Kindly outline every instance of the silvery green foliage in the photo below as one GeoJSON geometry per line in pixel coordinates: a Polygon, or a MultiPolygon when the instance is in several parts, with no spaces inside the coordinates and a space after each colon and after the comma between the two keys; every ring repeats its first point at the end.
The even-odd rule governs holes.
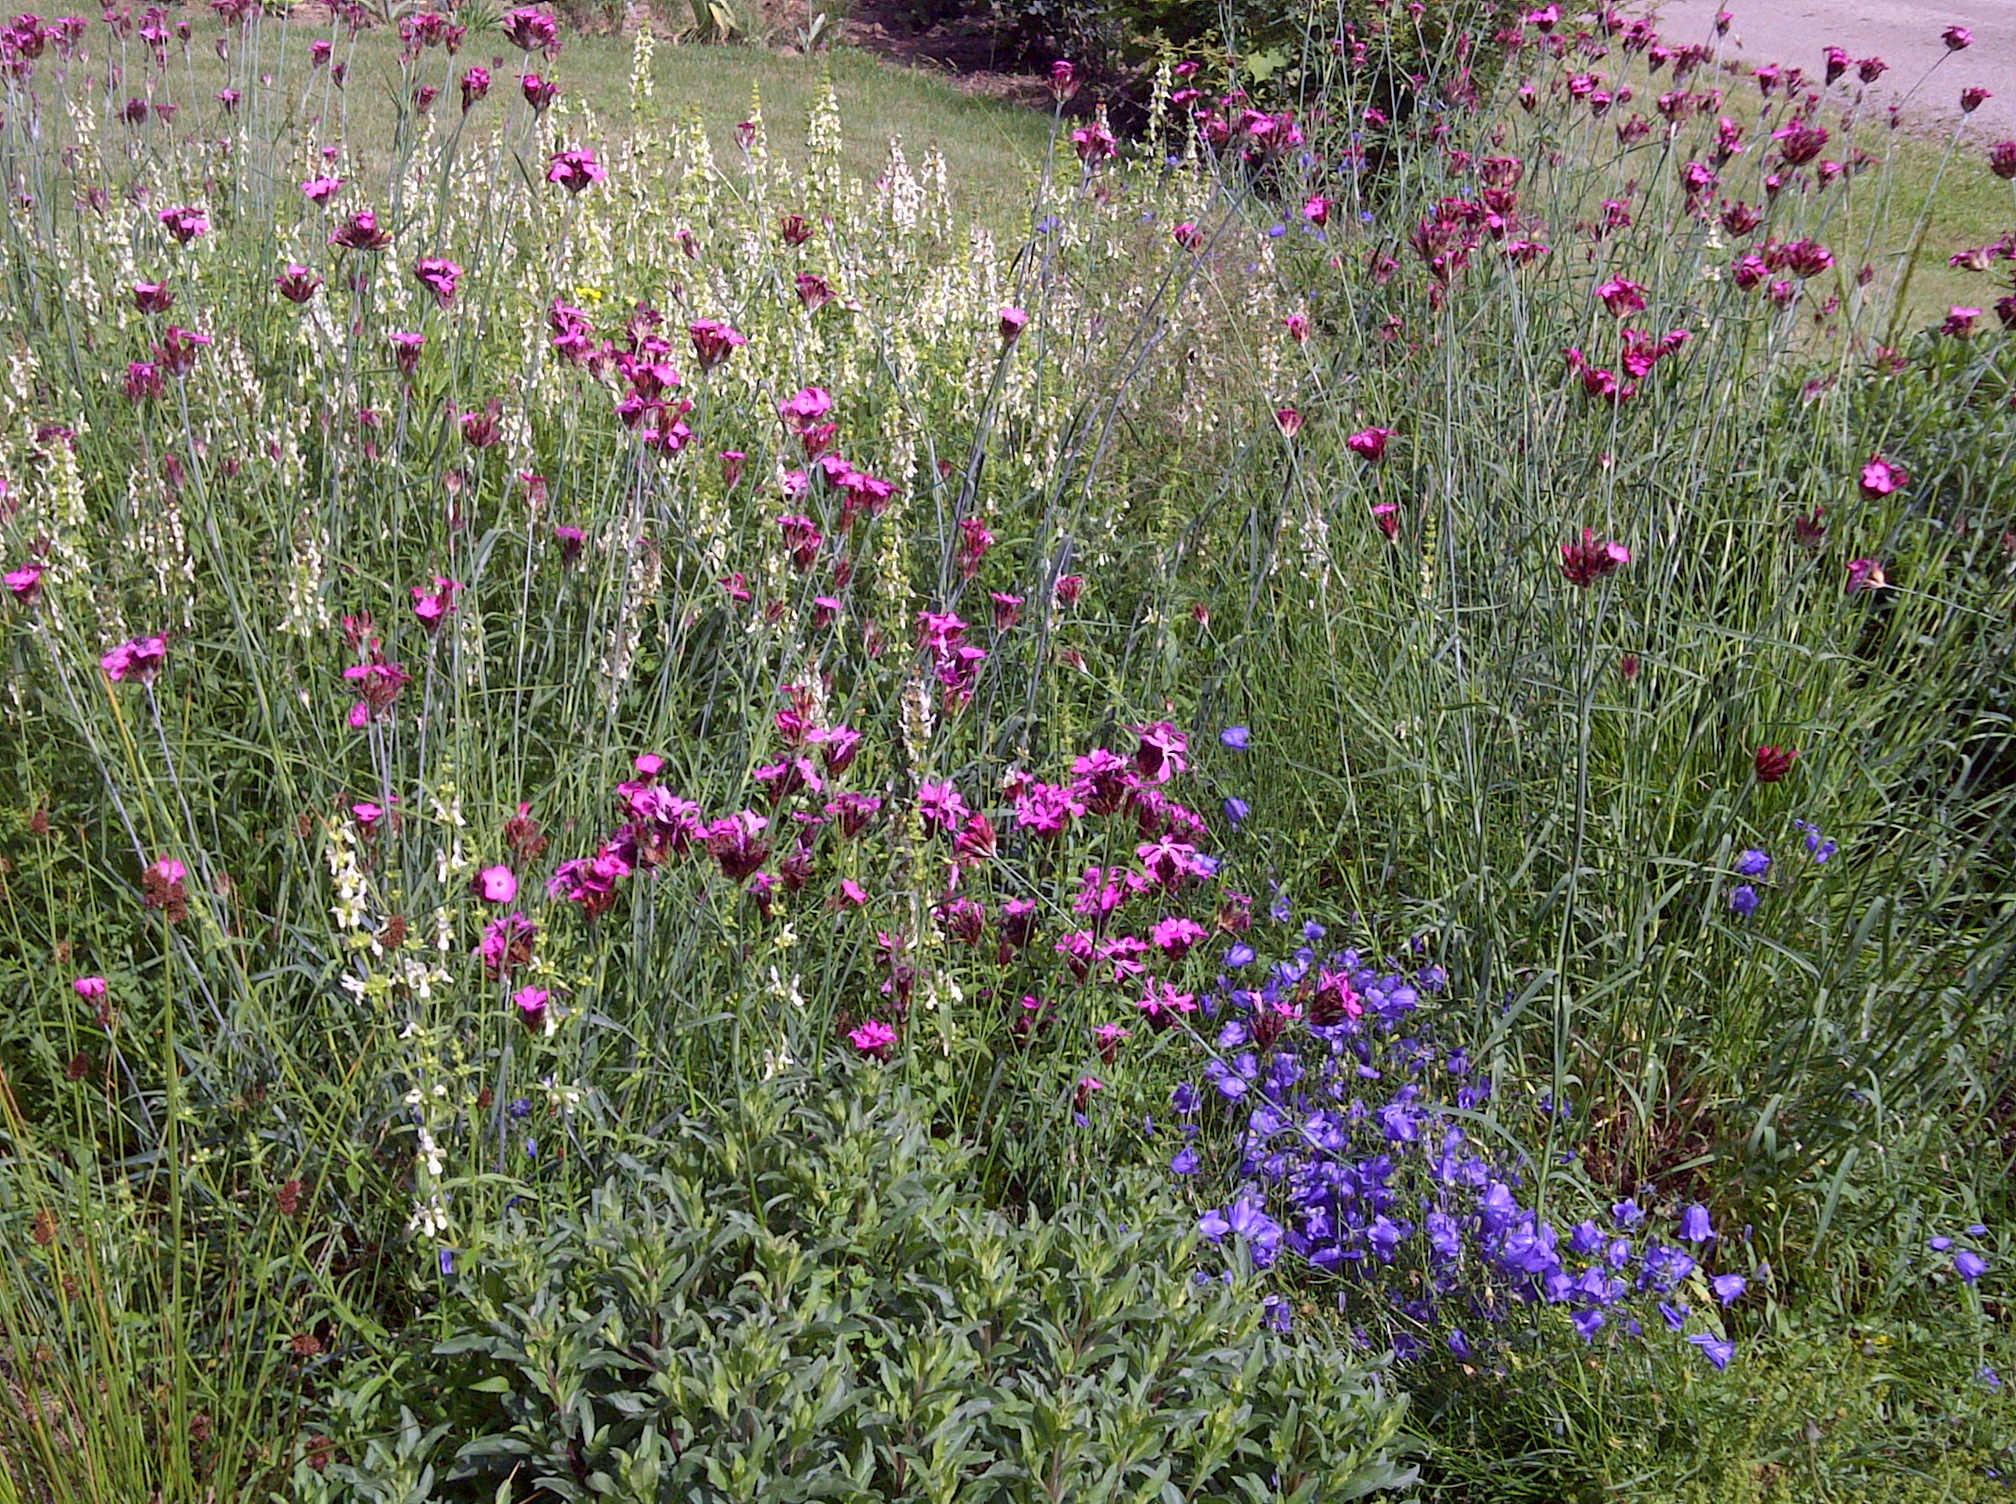
{"type": "Polygon", "coordinates": [[[1322,1339],[1282,1336],[1263,1326],[1260,1302],[1243,1281],[1197,1281],[1188,1215],[1135,1198],[1123,1224],[1114,1197],[1016,1221],[975,1204],[963,1149],[932,1138],[908,1112],[843,1098],[811,1102],[765,1090],[716,1123],[685,1123],[646,1157],[621,1159],[578,1219],[549,1220],[523,1206],[464,1262],[468,1331],[437,1350],[468,1367],[458,1381],[480,1408],[443,1486],[487,1496],[505,1475],[560,1499],[691,1500],[1342,1500],[1405,1484],[1403,1398],[1387,1391],[1377,1370],[1322,1339]]]}

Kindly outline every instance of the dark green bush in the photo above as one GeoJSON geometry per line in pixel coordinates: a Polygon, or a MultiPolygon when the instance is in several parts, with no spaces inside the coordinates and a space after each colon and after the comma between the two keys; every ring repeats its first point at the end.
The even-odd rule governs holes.
{"type": "Polygon", "coordinates": [[[499,1478],[564,1499],[689,1500],[1340,1500],[1407,1483],[1413,1474],[1397,1462],[1405,1401],[1315,1330],[1305,1338],[1272,1331],[1248,1286],[1194,1277],[1192,1216],[1139,1198],[1123,1226],[1112,1199],[1017,1222],[974,1203],[965,1151],[930,1137],[911,1113],[843,1099],[819,1104],[764,1093],[718,1124],[685,1126],[644,1161],[624,1158],[579,1218],[548,1220],[524,1207],[468,1258],[459,1291],[468,1330],[437,1350],[460,1364],[480,1432],[462,1442],[450,1484],[493,1498],[499,1478]]]}

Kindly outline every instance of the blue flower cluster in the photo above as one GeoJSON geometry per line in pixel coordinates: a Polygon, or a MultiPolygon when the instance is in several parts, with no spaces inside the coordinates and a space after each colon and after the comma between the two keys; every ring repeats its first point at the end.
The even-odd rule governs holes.
{"type": "MultiPolygon", "coordinates": [[[[1705,1268],[1720,1240],[1705,1206],[1680,1208],[1672,1236],[1656,1235],[1658,1221],[1630,1197],[1614,1204],[1607,1218],[1560,1227],[1529,1205],[1526,1160],[1482,1147],[1465,1127],[1491,1098],[1492,1082],[1461,1050],[1436,1043],[1428,1003],[1449,984],[1440,969],[1378,969],[1353,950],[1319,957],[1320,925],[1304,926],[1302,947],[1255,979],[1232,981],[1257,959],[1250,944],[1236,944],[1202,1010],[1217,1032],[1202,1084],[1179,1085],[1172,1102],[1187,1141],[1170,1166],[1179,1175],[1202,1174],[1206,1150],[1218,1145],[1233,1194],[1199,1221],[1207,1242],[1239,1249],[1254,1268],[1336,1288],[1336,1302],[1370,1343],[1391,1345],[1401,1361],[1422,1356],[1436,1340],[1468,1360],[1535,1309],[1560,1308],[1590,1343],[1606,1332],[1642,1338],[1651,1307],[1720,1370],[1736,1351],[1717,1311],[1741,1301],[1756,1276],[1705,1268]]],[[[1291,1307],[1285,1299],[1269,1306],[1270,1319],[1285,1324],[1291,1307]]]]}

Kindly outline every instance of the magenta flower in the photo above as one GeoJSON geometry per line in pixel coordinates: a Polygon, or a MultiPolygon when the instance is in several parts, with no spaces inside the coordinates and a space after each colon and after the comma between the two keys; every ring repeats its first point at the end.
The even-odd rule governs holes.
{"type": "Polygon", "coordinates": [[[430,257],[419,260],[414,269],[415,278],[433,293],[439,306],[446,308],[452,304],[463,269],[459,264],[441,257],[430,257]]]}
{"type": "Polygon", "coordinates": [[[290,263],[282,274],[275,277],[274,285],[283,297],[298,305],[304,304],[312,299],[322,284],[322,279],[313,275],[308,267],[290,263]]]}
{"type": "Polygon", "coordinates": [[[1181,916],[1164,918],[1152,930],[1151,939],[1156,948],[1172,959],[1180,959],[1195,945],[1206,938],[1207,932],[1194,920],[1181,916]]]}
{"type": "Polygon", "coordinates": [[[1982,315],[1982,309],[1952,306],[1941,327],[1941,334],[1957,338],[1969,338],[1973,332],[1975,324],[1982,315]]]}
{"type": "Polygon", "coordinates": [[[1971,33],[1966,27],[1959,25],[1950,25],[1942,32],[1942,40],[1950,51],[1957,52],[1965,49],[1971,45],[1973,39],[1971,33]]]}
{"type": "Polygon", "coordinates": [[[1081,161],[1089,166],[1117,156],[1117,141],[1102,119],[1090,125],[1073,131],[1070,138],[1081,161]]]}
{"type": "Polygon", "coordinates": [[[477,891],[486,902],[497,904],[509,903],[515,898],[518,891],[518,882],[508,866],[496,865],[480,870],[476,880],[477,891]]]}
{"type": "Polygon", "coordinates": [[[1292,440],[1298,435],[1304,424],[1303,416],[1297,409],[1285,407],[1276,411],[1275,416],[1277,426],[1283,436],[1292,440]]]}
{"type": "Polygon", "coordinates": [[[491,398],[482,409],[461,413],[457,419],[465,441],[470,447],[480,450],[492,447],[501,441],[501,399],[491,398]]]}
{"type": "Polygon", "coordinates": [[[1847,566],[1847,594],[1853,594],[1885,588],[1888,584],[1883,563],[1879,559],[1861,558],[1850,561],[1847,566]]]}
{"type": "Polygon", "coordinates": [[[1305,344],[1310,337],[1311,329],[1310,321],[1305,314],[1295,313],[1284,317],[1283,324],[1290,337],[1298,344],[1305,344]]]}
{"type": "Polygon", "coordinates": [[[1622,544],[1598,539],[1592,529],[1585,528],[1581,542],[1562,546],[1564,578],[1578,587],[1585,587],[1631,561],[1631,554],[1622,544]]]}
{"type": "Polygon", "coordinates": [[[607,174],[591,152],[580,148],[553,153],[546,181],[561,185],[572,195],[577,195],[591,185],[605,181],[607,174]]]}
{"type": "Polygon", "coordinates": [[[727,323],[714,320],[700,320],[689,325],[689,334],[702,371],[711,370],[725,361],[735,349],[746,345],[747,339],[727,323]]]}
{"type": "Polygon", "coordinates": [[[508,915],[499,918],[486,927],[479,949],[486,974],[493,980],[507,977],[518,967],[530,964],[538,927],[521,912],[514,911],[508,915]]]}
{"type": "Polygon", "coordinates": [[[454,597],[463,587],[460,583],[446,577],[435,577],[432,589],[420,586],[411,587],[414,604],[414,614],[422,626],[431,634],[437,630],[447,615],[455,612],[454,597]]]}
{"type": "Polygon", "coordinates": [[[1004,348],[1012,346],[1019,338],[1028,321],[1028,313],[1019,307],[1009,306],[1000,310],[999,319],[1000,337],[1004,348]]]}
{"type": "Polygon", "coordinates": [[[1165,783],[1187,770],[1187,737],[1169,722],[1159,721],[1135,728],[1139,741],[1134,759],[1136,771],[1143,780],[1158,784],[1165,783]]]}
{"type": "Polygon", "coordinates": [[[585,533],[579,528],[563,525],[555,525],[553,529],[553,537],[560,546],[563,565],[571,565],[577,561],[581,554],[585,545],[585,533]]]}
{"type": "Polygon", "coordinates": [[[164,373],[180,378],[187,375],[194,367],[199,349],[213,345],[212,337],[170,325],[164,334],[161,343],[153,348],[158,362],[164,373]]]}
{"type": "Polygon", "coordinates": [[[1963,113],[1972,113],[1983,103],[1994,96],[1989,90],[1979,87],[1970,87],[1963,90],[1960,99],[1963,113]]]}
{"type": "Polygon", "coordinates": [[[375,662],[353,665],[344,670],[344,679],[356,685],[363,698],[353,706],[348,720],[353,729],[363,729],[372,717],[382,715],[390,708],[403,686],[411,680],[400,664],[375,662]]]}
{"type": "Polygon", "coordinates": [[[1074,65],[1070,61],[1061,59],[1054,62],[1051,66],[1050,88],[1053,96],[1061,102],[1069,99],[1075,95],[1077,88],[1074,65]]]}
{"type": "Polygon", "coordinates": [[[558,52],[557,24],[552,16],[535,8],[524,7],[509,11],[499,23],[507,41],[524,52],[543,51],[558,52]]]}
{"type": "Polygon", "coordinates": [[[957,828],[967,817],[969,812],[955,786],[951,781],[939,783],[922,783],[919,789],[919,814],[925,825],[936,825],[949,832],[957,828]]]}
{"type": "Polygon", "coordinates": [[[159,368],[155,363],[136,361],[129,364],[124,383],[124,391],[128,399],[136,404],[147,400],[160,398],[165,392],[165,382],[159,368]]]}
{"type": "Polygon", "coordinates": [[[1829,141],[1829,133],[1824,129],[1795,118],[1773,134],[1773,139],[1780,143],[1780,153],[1786,163],[1793,166],[1801,166],[1816,159],[1829,141]]]}
{"type": "Polygon", "coordinates": [[[512,1001],[527,1029],[535,1033],[544,1033],[551,1015],[548,1005],[551,996],[546,990],[528,986],[513,993],[512,1001]]]}
{"type": "Polygon", "coordinates": [[[173,305],[174,297],[162,284],[141,282],[134,285],[133,299],[136,309],[143,314],[166,314],[173,305]]]}
{"type": "Polygon", "coordinates": [[[491,83],[489,71],[481,66],[472,66],[463,73],[460,82],[462,108],[465,113],[488,94],[491,83]]]}
{"type": "Polygon", "coordinates": [[[1865,84],[1874,84],[1888,69],[1888,65],[1882,58],[1874,56],[1857,61],[1857,77],[1865,84]]]}
{"type": "Polygon", "coordinates": [[[825,418],[834,405],[830,394],[820,388],[810,387],[801,390],[780,404],[780,416],[789,430],[802,434],[825,418]]]}
{"type": "Polygon", "coordinates": [[[95,1001],[106,996],[108,991],[108,984],[104,978],[97,976],[78,977],[73,983],[73,989],[79,997],[88,1001],[95,1001]]]}
{"type": "Polygon", "coordinates": [[[1348,437],[1346,441],[1348,449],[1362,459],[1374,463],[1382,461],[1390,440],[1396,431],[1379,427],[1372,427],[1348,437]]]}
{"type": "Polygon", "coordinates": [[[32,604],[39,594],[44,568],[41,564],[30,564],[5,574],[5,585],[15,599],[24,605],[32,604]]]}
{"type": "Polygon", "coordinates": [[[1062,575],[1057,578],[1054,588],[1054,597],[1057,604],[1062,607],[1068,609],[1075,606],[1081,594],[1085,582],[1083,578],[1075,575],[1062,575]]]}
{"type": "Polygon", "coordinates": [[[1799,755],[1798,749],[1767,746],[1759,746],[1754,753],[1754,768],[1756,780],[1759,784],[1771,785],[1779,782],[1788,775],[1799,755]]]}
{"type": "Polygon", "coordinates": [[[1171,233],[1181,248],[1194,253],[1203,246],[1204,238],[1202,230],[1195,223],[1186,221],[1175,226],[1171,233]]]}
{"type": "Polygon", "coordinates": [[[343,179],[330,176],[321,176],[304,181],[300,186],[303,193],[309,200],[317,205],[324,205],[339,192],[344,183],[343,179]]]}
{"type": "Polygon", "coordinates": [[[1644,287],[1626,279],[1614,278],[1598,286],[1596,294],[1613,316],[1621,318],[1633,313],[1643,311],[1647,305],[1644,287]]]}
{"type": "Polygon", "coordinates": [[[852,1045],[865,1057],[884,1061],[897,1038],[894,1028],[873,1018],[848,1033],[847,1037],[852,1045]]]}
{"type": "Polygon", "coordinates": [[[1303,206],[1303,216],[1306,222],[1319,228],[1326,226],[1330,216],[1332,205],[1327,199],[1320,195],[1312,195],[1303,206]]]}
{"type": "Polygon", "coordinates": [[[391,234],[380,229],[374,211],[364,210],[353,214],[329,236],[328,244],[334,247],[359,251],[376,251],[382,249],[391,242],[391,234]]]}
{"type": "Polygon", "coordinates": [[[178,244],[185,245],[209,232],[210,224],[206,216],[199,210],[191,208],[182,208],[162,211],[159,216],[160,222],[178,244]]]}
{"type": "Polygon", "coordinates": [[[542,113],[560,97],[561,91],[557,85],[536,74],[525,74],[520,76],[522,96],[536,113],[542,113]]]}
{"type": "Polygon", "coordinates": [[[114,648],[102,657],[101,666],[109,679],[117,683],[131,677],[144,684],[150,682],[165,665],[167,639],[164,634],[151,637],[131,640],[114,648]]]}
{"type": "Polygon", "coordinates": [[[1872,500],[1893,494],[1909,485],[1909,476],[1903,468],[1878,456],[1874,456],[1862,470],[1860,483],[1863,496],[1872,500]]]}
{"type": "Polygon", "coordinates": [[[704,844],[724,875],[732,881],[741,882],[757,870],[770,855],[770,845],[759,837],[769,824],[767,818],[747,809],[714,822],[705,829],[704,844]]]}
{"type": "Polygon", "coordinates": [[[421,354],[426,344],[426,338],[417,332],[392,331],[386,336],[393,347],[394,358],[399,370],[410,378],[416,374],[421,354]]]}

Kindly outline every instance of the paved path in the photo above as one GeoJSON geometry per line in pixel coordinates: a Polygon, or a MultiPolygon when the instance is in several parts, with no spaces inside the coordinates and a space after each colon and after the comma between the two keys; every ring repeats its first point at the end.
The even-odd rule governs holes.
{"type": "Polygon", "coordinates": [[[1657,4],[1643,1],[1632,9],[1656,15],[1661,38],[1671,46],[1716,41],[1713,22],[1718,11],[1729,10],[1735,19],[1721,45],[1725,54],[1758,64],[1774,62],[1799,66],[1810,75],[1824,77],[1824,47],[1838,44],[1856,58],[1879,56],[1891,66],[1871,95],[1885,103],[1908,98],[1908,117],[1913,124],[1948,129],[1960,116],[1958,97],[1963,88],[1989,88],[1994,97],[1979,107],[1969,124],[1970,140],[1991,141],[2016,137],[2016,0],[1666,0],[1657,4]],[[1949,58],[1941,33],[1955,23],[1973,32],[1972,46],[1949,58]]]}

